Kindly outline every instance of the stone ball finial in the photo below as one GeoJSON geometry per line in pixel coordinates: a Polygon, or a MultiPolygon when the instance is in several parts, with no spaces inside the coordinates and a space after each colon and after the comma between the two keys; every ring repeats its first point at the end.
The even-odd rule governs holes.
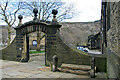
{"type": "Polygon", "coordinates": [[[37,16],[38,10],[37,8],[34,8],[33,13],[34,13],[34,17],[33,20],[37,20],[37,16]]]}
{"type": "Polygon", "coordinates": [[[52,10],[53,17],[52,22],[57,22],[56,15],[56,14],[59,12],[55,9],[52,10]]]}
{"type": "Polygon", "coordinates": [[[36,14],[38,13],[38,9],[36,8],[34,8],[33,13],[36,14]]]}
{"type": "Polygon", "coordinates": [[[55,9],[53,9],[52,12],[53,15],[55,15],[59,12],[55,9]]]}
{"type": "Polygon", "coordinates": [[[19,22],[18,26],[23,24],[22,23],[23,16],[21,15],[18,16],[19,22]]]}
{"type": "Polygon", "coordinates": [[[23,19],[23,17],[24,16],[20,15],[19,14],[18,19],[22,20],[20,19],[23,19]]]}

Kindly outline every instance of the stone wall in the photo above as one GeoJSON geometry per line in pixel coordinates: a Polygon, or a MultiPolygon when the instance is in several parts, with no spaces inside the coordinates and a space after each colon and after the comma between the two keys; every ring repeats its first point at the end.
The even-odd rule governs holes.
{"type": "Polygon", "coordinates": [[[17,55],[16,50],[16,37],[12,42],[12,44],[11,42],[8,46],[1,50],[2,54],[2,59],[9,60],[17,61],[16,60],[17,55]]]}
{"type": "Polygon", "coordinates": [[[55,55],[59,56],[58,57],[58,64],[59,66],[64,63],[71,64],[76,64],[80,65],[78,64],[85,65],[90,65],[91,58],[94,57],[95,57],[95,66],[97,67],[97,71],[104,72],[106,71],[106,60],[105,55],[96,55],[88,54],[84,52],[71,47],[71,46],[68,45],[70,44],[65,43],[62,38],[61,34],[59,34],[59,31],[56,35],[56,40],[57,38],[56,45],[56,51],[52,50],[50,51],[52,54],[47,55],[47,60],[51,62],[52,62],[52,57],[55,55]]]}
{"type": "Polygon", "coordinates": [[[120,2],[110,2],[112,3],[107,3],[107,29],[108,27],[107,36],[107,61],[108,67],[107,65],[108,69],[108,77],[111,78],[119,78],[120,80],[120,2]]]}
{"type": "Polygon", "coordinates": [[[110,14],[111,12],[110,17],[110,30],[106,33],[108,33],[107,36],[108,43],[107,41],[108,48],[109,48],[115,53],[116,53],[117,56],[120,56],[120,54],[118,50],[120,47],[119,48],[120,44],[119,46],[120,42],[120,16],[119,9],[120,11],[120,6],[118,5],[120,2],[119,3],[115,2],[117,3],[110,3],[110,14]]]}

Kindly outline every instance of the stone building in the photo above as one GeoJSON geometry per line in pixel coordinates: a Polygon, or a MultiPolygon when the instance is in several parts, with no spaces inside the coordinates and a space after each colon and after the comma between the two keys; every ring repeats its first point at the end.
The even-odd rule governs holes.
{"type": "MultiPolygon", "coordinates": [[[[8,39],[8,26],[6,25],[0,25],[0,45],[1,47],[5,47],[7,45],[8,39]]],[[[16,34],[15,35],[15,31],[12,27],[11,30],[11,42],[12,42],[16,34]]]]}
{"type": "Polygon", "coordinates": [[[88,44],[87,45],[89,49],[99,49],[100,51],[101,47],[101,38],[100,40],[101,37],[100,32],[95,35],[92,35],[88,36],[88,44]]]}
{"type": "Polygon", "coordinates": [[[102,17],[101,15],[102,23],[102,28],[101,26],[102,33],[101,31],[102,35],[102,52],[107,55],[107,68],[108,78],[115,78],[120,79],[120,1],[118,2],[103,2],[102,5],[102,17]]]}
{"type": "MultiPolygon", "coordinates": [[[[29,34],[29,49],[32,50],[36,50],[37,48],[37,44],[36,45],[33,43],[37,43],[37,36],[37,32],[36,32],[29,34]]],[[[40,45],[40,46],[43,50],[45,47],[45,37],[41,40],[40,45]]]]}
{"type": "Polygon", "coordinates": [[[0,36],[0,42],[5,43],[5,41],[7,41],[8,34],[7,36],[8,32],[7,29],[7,25],[0,25],[0,34],[1,38],[0,36]]]}

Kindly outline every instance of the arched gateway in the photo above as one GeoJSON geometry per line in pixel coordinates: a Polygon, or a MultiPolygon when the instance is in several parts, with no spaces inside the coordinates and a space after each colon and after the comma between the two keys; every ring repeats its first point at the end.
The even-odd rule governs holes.
{"type": "Polygon", "coordinates": [[[14,61],[18,61],[27,62],[29,59],[29,44],[28,34],[32,32],[39,31],[41,31],[45,33],[46,34],[45,39],[45,64],[48,65],[52,65],[53,63],[53,56],[56,55],[57,55],[58,59],[58,64],[59,66],[64,63],[73,64],[79,64],[86,65],[90,65],[91,58],[94,57],[95,57],[95,65],[97,69],[98,70],[103,71],[105,70],[106,60],[105,55],[96,55],[88,54],[82,51],[76,49],[72,47],[65,43],[61,36],[59,29],[61,26],[62,25],[58,24],[56,18],[55,20],[55,16],[57,13],[56,9],[51,12],[54,14],[52,22],[46,21],[41,21],[37,19],[37,11],[36,9],[32,12],[34,12],[35,16],[33,20],[25,23],[23,25],[21,22],[22,16],[19,16],[20,21],[19,25],[15,28],[16,32],[16,36],[10,45],[9,44],[6,48],[2,49],[2,59],[10,60],[14,61]]]}
{"type": "Polygon", "coordinates": [[[26,63],[29,59],[29,41],[28,34],[36,31],[41,31],[45,33],[46,34],[45,39],[45,52],[46,56],[48,54],[50,54],[50,50],[56,50],[56,35],[55,35],[57,31],[62,26],[58,24],[55,18],[55,16],[57,13],[56,9],[55,11],[54,9],[52,12],[54,15],[53,21],[52,22],[46,21],[48,22],[38,20],[37,17],[37,11],[38,13],[37,9],[34,9],[33,11],[35,15],[34,19],[31,21],[27,22],[23,24],[21,24],[21,20],[22,18],[21,14],[18,18],[20,19],[20,21],[19,25],[15,28],[16,32],[16,46],[17,56],[17,60],[20,61],[20,59],[23,63],[25,61],[26,63]]]}

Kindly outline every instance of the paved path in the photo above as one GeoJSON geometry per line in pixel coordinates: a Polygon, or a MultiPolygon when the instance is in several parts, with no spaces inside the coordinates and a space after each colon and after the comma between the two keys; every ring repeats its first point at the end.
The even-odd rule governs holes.
{"type": "MultiPolygon", "coordinates": [[[[0,60],[0,62],[1,62],[2,62],[2,63],[2,67],[1,65],[0,68],[0,71],[2,71],[2,73],[0,73],[1,76],[2,74],[2,78],[89,78],[88,76],[80,75],[72,74],[68,73],[56,72],[52,72],[50,71],[50,67],[46,67],[44,64],[44,56],[32,56],[31,58],[30,56],[30,61],[27,63],[13,62],[15,61],[0,60]]],[[[0,63],[0,66],[1,64],[1,63],[0,63]]]]}
{"type": "Polygon", "coordinates": [[[103,54],[99,51],[97,51],[91,50],[87,53],[96,54],[103,54]]]}

